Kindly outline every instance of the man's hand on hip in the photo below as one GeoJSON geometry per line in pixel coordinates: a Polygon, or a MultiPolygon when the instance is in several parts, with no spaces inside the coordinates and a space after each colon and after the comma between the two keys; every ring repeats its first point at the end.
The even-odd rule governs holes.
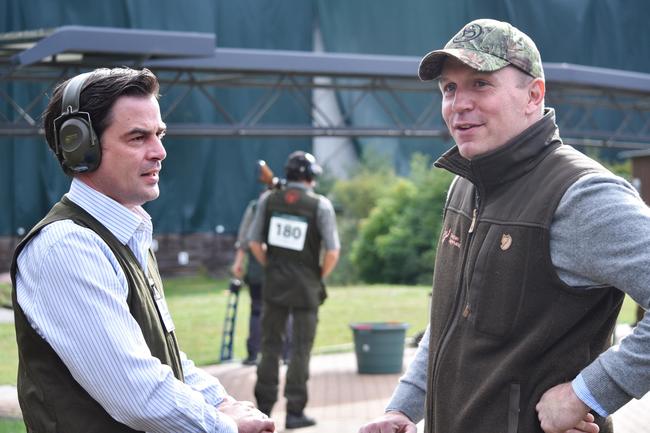
{"type": "Polygon", "coordinates": [[[551,388],[544,393],[536,406],[541,427],[545,433],[598,433],[599,429],[598,425],[594,423],[594,417],[589,411],[589,407],[576,396],[571,383],[564,383],[551,388]]]}

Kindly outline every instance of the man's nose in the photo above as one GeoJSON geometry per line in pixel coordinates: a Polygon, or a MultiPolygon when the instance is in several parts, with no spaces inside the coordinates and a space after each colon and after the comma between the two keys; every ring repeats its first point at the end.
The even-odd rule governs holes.
{"type": "Polygon", "coordinates": [[[452,107],[453,111],[460,112],[470,110],[473,106],[473,100],[471,96],[470,92],[465,91],[463,90],[457,89],[454,95],[454,100],[453,98],[452,107]]]}
{"type": "Polygon", "coordinates": [[[161,139],[155,135],[152,140],[150,151],[150,158],[163,161],[166,157],[166,151],[161,139]]]}

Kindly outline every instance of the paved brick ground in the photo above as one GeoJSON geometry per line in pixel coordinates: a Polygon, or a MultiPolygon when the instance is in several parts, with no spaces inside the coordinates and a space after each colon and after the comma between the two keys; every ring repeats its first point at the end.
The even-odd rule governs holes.
{"type": "MultiPolygon", "coordinates": [[[[303,433],[313,433],[356,432],[362,424],[380,415],[398,380],[400,374],[357,374],[356,358],[353,353],[314,356],[310,365],[311,376],[308,387],[310,399],[305,413],[317,419],[318,425],[299,430],[303,433]]],[[[237,364],[208,367],[208,371],[217,376],[229,392],[239,399],[254,401],[253,389],[256,378],[256,370],[252,367],[243,367],[237,364]]],[[[281,396],[271,415],[279,431],[284,430],[285,405],[281,396]]],[[[407,363],[414,352],[412,348],[405,351],[405,363],[407,363]]],[[[279,393],[282,397],[282,382],[279,393]]],[[[283,366],[282,373],[286,370],[283,366]]]]}
{"type": "Polygon", "coordinates": [[[0,417],[5,418],[21,418],[21,412],[18,403],[17,395],[15,387],[11,386],[2,385],[0,388],[0,417]]]}
{"type": "MultiPolygon", "coordinates": [[[[317,419],[318,423],[315,427],[300,429],[301,433],[313,433],[356,432],[361,424],[381,414],[386,403],[400,375],[396,374],[362,375],[357,374],[355,354],[351,353],[313,356],[311,366],[312,375],[309,383],[310,399],[306,412],[317,419]]],[[[207,371],[217,376],[233,396],[238,399],[254,401],[253,388],[256,378],[256,368],[235,363],[227,363],[219,365],[206,367],[207,371]]],[[[15,387],[0,386],[0,417],[20,417],[15,387]]],[[[282,398],[274,409],[272,416],[279,431],[284,430],[285,406],[282,398]]],[[[414,350],[407,350],[408,357],[414,350]]],[[[282,373],[287,369],[283,366],[282,373]]],[[[280,393],[282,396],[282,383],[280,393]]]]}

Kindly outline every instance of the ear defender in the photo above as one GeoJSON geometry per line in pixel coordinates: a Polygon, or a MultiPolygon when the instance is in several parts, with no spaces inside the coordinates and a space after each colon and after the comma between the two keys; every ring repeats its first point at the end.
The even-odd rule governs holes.
{"type": "Polygon", "coordinates": [[[320,165],[316,161],[315,157],[309,153],[305,153],[305,158],[308,163],[306,166],[306,174],[310,179],[314,179],[322,174],[322,169],[320,165]]]}
{"type": "Polygon", "coordinates": [[[315,157],[311,154],[303,151],[296,151],[291,154],[285,166],[285,173],[288,177],[292,174],[301,179],[312,180],[322,174],[322,170],[321,166],[317,164],[315,157]]]}
{"type": "Polygon", "coordinates": [[[101,147],[93,128],[89,112],[79,111],[79,97],[85,83],[92,73],[85,73],[73,77],[64,88],[62,99],[62,114],[54,120],[55,153],[66,173],[75,174],[91,172],[97,169],[101,160],[101,147]]]}

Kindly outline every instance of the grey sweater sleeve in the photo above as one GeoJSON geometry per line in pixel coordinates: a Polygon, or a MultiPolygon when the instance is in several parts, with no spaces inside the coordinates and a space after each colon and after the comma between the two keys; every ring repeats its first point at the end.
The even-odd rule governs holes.
{"type": "MultiPolygon", "coordinates": [[[[569,188],[557,208],[551,228],[551,250],[552,260],[562,280],[573,287],[607,285],[615,286],[629,295],[646,310],[650,307],[650,209],[645,205],[631,185],[619,177],[598,174],[585,176],[569,188]]],[[[601,354],[595,361],[584,369],[581,374],[591,394],[604,409],[612,413],[632,398],[640,398],[650,390],[650,315],[646,314],[631,334],[618,345],[601,354]]]]}
{"type": "Polygon", "coordinates": [[[424,418],[427,368],[428,362],[429,327],[427,327],[416,352],[414,358],[409,365],[405,373],[399,380],[399,382],[385,410],[388,411],[398,411],[404,413],[412,422],[417,423],[424,418]]]}
{"type": "Polygon", "coordinates": [[[246,208],[239,227],[235,248],[239,249],[243,249],[245,251],[249,251],[248,242],[248,232],[253,219],[254,214],[255,202],[251,201],[246,208]]]}
{"type": "Polygon", "coordinates": [[[340,242],[337,229],[336,216],[333,206],[329,199],[322,196],[320,196],[317,213],[318,226],[325,250],[329,251],[336,250],[340,250],[340,242]]]}
{"type": "Polygon", "coordinates": [[[270,190],[263,193],[259,199],[257,203],[256,209],[252,217],[246,236],[249,242],[254,241],[262,243],[265,242],[263,234],[264,228],[264,220],[265,216],[264,214],[266,206],[266,202],[271,192],[270,190]]]}

